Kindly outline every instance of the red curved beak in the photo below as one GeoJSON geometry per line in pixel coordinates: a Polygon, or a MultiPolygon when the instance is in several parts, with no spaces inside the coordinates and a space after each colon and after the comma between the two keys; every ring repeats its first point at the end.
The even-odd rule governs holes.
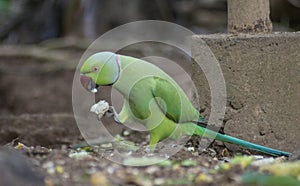
{"type": "Polygon", "coordinates": [[[81,84],[84,88],[90,92],[95,93],[99,92],[98,91],[97,89],[98,85],[89,77],[83,74],[80,74],[80,80],[81,84]]]}

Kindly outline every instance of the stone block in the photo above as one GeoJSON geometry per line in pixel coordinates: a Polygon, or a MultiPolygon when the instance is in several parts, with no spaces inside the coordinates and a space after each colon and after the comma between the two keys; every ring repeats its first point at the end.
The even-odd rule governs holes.
{"type": "MultiPolygon", "coordinates": [[[[195,60],[202,62],[206,60],[203,41],[207,44],[218,61],[222,70],[225,79],[227,92],[227,101],[226,112],[224,122],[224,129],[225,133],[239,138],[263,145],[287,151],[293,151],[296,147],[300,145],[300,53],[300,32],[294,33],[282,33],[251,35],[244,34],[236,35],[221,34],[207,35],[197,35],[193,36],[192,45],[192,54],[195,60]]],[[[210,99],[210,90],[204,74],[200,69],[195,67],[192,74],[193,81],[194,80],[200,96],[199,100],[201,104],[207,106],[205,110],[209,115],[210,99]]]]}

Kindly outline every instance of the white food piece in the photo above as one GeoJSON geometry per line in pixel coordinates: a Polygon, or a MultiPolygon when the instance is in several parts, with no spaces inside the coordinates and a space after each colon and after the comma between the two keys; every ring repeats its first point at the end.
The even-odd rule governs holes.
{"type": "Polygon", "coordinates": [[[99,119],[102,118],[105,113],[109,110],[109,106],[108,102],[104,101],[106,100],[102,100],[92,106],[90,109],[90,111],[96,114],[97,114],[99,119]]]}

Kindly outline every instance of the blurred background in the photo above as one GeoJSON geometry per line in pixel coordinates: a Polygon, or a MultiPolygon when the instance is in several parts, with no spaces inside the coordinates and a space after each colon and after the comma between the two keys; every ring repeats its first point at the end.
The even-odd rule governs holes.
{"type": "MultiPolygon", "coordinates": [[[[107,31],[120,25],[133,21],[149,19],[163,20],[173,22],[183,26],[198,34],[226,33],[227,25],[227,0],[221,0],[129,0],[9,0],[0,0],[0,116],[9,114],[16,115],[27,113],[31,114],[40,113],[72,113],[72,84],[75,69],[82,55],[92,41],[107,31]]],[[[300,0],[271,0],[271,17],[273,24],[273,31],[300,31],[300,0]]],[[[175,61],[188,72],[191,68],[189,56],[184,56],[169,46],[150,43],[132,45],[122,49],[119,53],[139,57],[157,55],[175,61]]],[[[107,92],[103,90],[101,99],[108,99],[107,92]]],[[[199,103],[205,107],[210,103],[199,103]]]]}
{"type": "MultiPolygon", "coordinates": [[[[150,19],[164,20],[176,23],[188,28],[198,34],[208,34],[213,33],[226,32],[227,13],[226,15],[227,5],[226,0],[166,0],[162,1],[158,0],[149,1],[145,0],[133,0],[129,1],[123,0],[0,0],[0,42],[4,44],[31,43],[36,43],[53,38],[64,37],[69,37],[95,39],[105,32],[113,28],[126,23],[139,20],[150,19]]],[[[274,27],[273,31],[296,31],[300,30],[300,0],[271,0],[271,18],[274,27]]]]}

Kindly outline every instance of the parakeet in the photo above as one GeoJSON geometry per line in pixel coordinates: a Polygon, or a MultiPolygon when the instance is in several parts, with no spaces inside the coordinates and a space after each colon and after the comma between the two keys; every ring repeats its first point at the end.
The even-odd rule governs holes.
{"type": "Polygon", "coordinates": [[[150,131],[150,146],[154,147],[159,142],[169,137],[177,139],[185,135],[196,135],[203,136],[230,143],[239,145],[271,155],[276,156],[289,156],[289,153],[266,147],[213,131],[205,128],[206,121],[204,118],[192,104],[182,89],[171,77],[158,67],[144,60],[128,56],[116,54],[111,52],[99,52],[89,57],[83,64],[80,70],[80,80],[83,87],[96,94],[98,86],[112,86],[123,95],[124,104],[119,114],[114,111],[116,121],[122,123],[130,121],[141,123],[150,131]]]}

